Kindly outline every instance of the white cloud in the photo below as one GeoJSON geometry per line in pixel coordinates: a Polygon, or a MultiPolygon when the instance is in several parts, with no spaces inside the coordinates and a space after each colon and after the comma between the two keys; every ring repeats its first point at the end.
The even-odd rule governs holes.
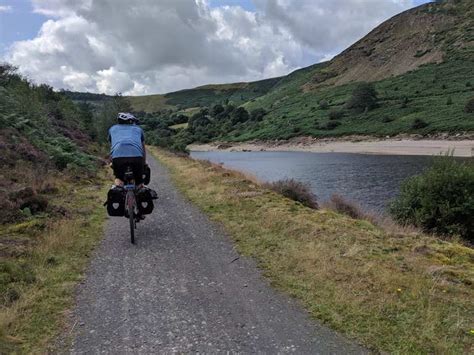
{"type": "Polygon", "coordinates": [[[359,38],[380,22],[411,6],[410,0],[254,0],[256,12],[249,12],[238,6],[223,6],[211,8],[206,0],[83,0],[33,0],[34,11],[50,17],[43,25],[37,37],[31,40],[16,42],[10,49],[5,59],[20,68],[23,73],[38,82],[45,82],[57,88],[113,93],[138,94],[165,92],[211,83],[253,80],[286,74],[290,71],[328,58],[359,38]]]}
{"type": "Polygon", "coordinates": [[[12,6],[8,5],[0,5],[0,13],[5,13],[13,11],[12,6]]]}

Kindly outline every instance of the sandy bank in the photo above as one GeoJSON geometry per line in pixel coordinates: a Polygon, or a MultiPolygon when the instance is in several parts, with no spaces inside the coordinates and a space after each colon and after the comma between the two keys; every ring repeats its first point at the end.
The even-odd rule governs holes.
{"type": "Polygon", "coordinates": [[[238,143],[225,143],[193,144],[188,147],[191,151],[291,151],[314,152],[329,152],[348,153],[371,154],[406,155],[439,155],[454,149],[454,155],[460,157],[474,157],[474,139],[447,140],[398,138],[387,139],[346,140],[324,139],[308,138],[304,137],[287,141],[258,141],[238,143]]]}

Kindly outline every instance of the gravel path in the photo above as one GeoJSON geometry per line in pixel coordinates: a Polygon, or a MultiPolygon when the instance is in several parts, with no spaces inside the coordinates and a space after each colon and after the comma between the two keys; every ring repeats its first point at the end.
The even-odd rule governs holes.
{"type": "Polygon", "coordinates": [[[367,351],[311,320],[296,302],[272,289],[250,259],[239,256],[224,233],[196,208],[182,197],[173,185],[165,168],[149,157],[153,178],[150,186],[158,191],[160,198],[157,202],[153,214],[138,225],[136,245],[130,245],[127,220],[123,218],[111,218],[103,241],[90,265],[85,282],[79,286],[76,308],[73,313],[72,353],[186,353],[190,352],[213,353],[219,352],[262,353],[309,353],[334,354],[363,353],[367,351]]]}

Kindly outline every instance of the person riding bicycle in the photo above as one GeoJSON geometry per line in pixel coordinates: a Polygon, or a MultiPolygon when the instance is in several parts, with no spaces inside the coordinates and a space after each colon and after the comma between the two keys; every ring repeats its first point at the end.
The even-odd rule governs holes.
{"type": "Polygon", "coordinates": [[[144,185],[144,175],[148,181],[150,177],[150,171],[146,163],[146,155],[144,133],[142,129],[138,126],[138,120],[131,113],[118,113],[117,120],[119,122],[109,129],[109,140],[111,144],[111,148],[110,155],[115,178],[114,184],[107,194],[107,200],[104,204],[107,208],[109,215],[114,216],[124,216],[125,189],[124,186],[125,175],[130,168],[133,173],[133,177],[136,188],[136,192],[139,214],[139,219],[143,219],[145,214],[150,214],[153,210],[153,200],[158,198],[156,191],[153,190],[144,185]]]}
{"type": "Polygon", "coordinates": [[[112,166],[115,177],[115,186],[122,187],[123,185],[124,177],[127,167],[131,167],[133,172],[136,185],[140,187],[143,185],[143,179],[144,169],[146,162],[145,138],[142,128],[137,125],[138,120],[133,114],[120,112],[117,117],[117,123],[109,129],[109,140],[111,144],[111,149],[110,154],[112,161],[112,166]]]}

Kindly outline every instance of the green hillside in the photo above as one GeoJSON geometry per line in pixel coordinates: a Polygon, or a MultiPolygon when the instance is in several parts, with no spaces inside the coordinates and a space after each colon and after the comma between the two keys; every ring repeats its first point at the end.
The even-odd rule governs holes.
{"type": "MultiPolygon", "coordinates": [[[[298,70],[286,76],[253,82],[210,85],[159,95],[128,97],[132,108],[143,120],[153,142],[177,148],[192,142],[286,139],[297,136],[327,137],[359,134],[381,136],[391,136],[404,133],[425,135],[439,133],[461,133],[474,131],[473,112],[465,107],[474,97],[474,0],[446,0],[423,5],[395,16],[382,24],[330,61],[298,70]],[[354,105],[359,90],[359,100],[362,96],[359,85],[365,82],[371,83],[364,88],[372,91],[374,102],[368,106],[363,103],[354,105]],[[190,124],[177,130],[169,127],[186,122],[190,124]]],[[[93,105],[110,101],[111,96],[66,92],[68,96],[77,101],[85,101],[93,105]]]]}
{"type": "MultiPolygon", "coordinates": [[[[355,134],[365,134],[383,136],[410,133],[425,135],[441,132],[454,133],[474,131],[474,116],[465,109],[469,100],[474,97],[474,0],[448,0],[423,5],[400,14],[390,19],[329,62],[314,65],[294,72],[284,77],[250,83],[206,86],[163,95],[129,98],[135,110],[148,112],[148,122],[157,121],[174,123],[176,116],[186,109],[193,112],[187,129],[178,132],[178,142],[222,140],[237,141],[256,139],[286,139],[296,136],[339,136],[355,134]],[[375,105],[350,107],[354,92],[362,82],[369,82],[375,90],[375,105]],[[222,106],[224,113],[213,110],[214,105],[222,106]],[[167,108],[164,112],[156,113],[161,108],[167,108]]],[[[167,130],[162,123],[159,132],[154,131],[153,136],[158,141],[165,135],[167,143],[176,132],[167,130]]]]}
{"type": "Polygon", "coordinates": [[[88,252],[101,236],[104,211],[101,203],[105,195],[102,186],[107,186],[101,175],[101,160],[97,157],[103,154],[102,149],[93,142],[92,117],[89,106],[83,104],[78,107],[70,99],[46,85],[35,85],[18,75],[12,67],[2,64],[0,68],[0,179],[0,353],[46,353],[46,341],[55,337],[64,324],[64,314],[72,299],[75,284],[79,279],[88,257],[88,252]]]}
{"type": "Polygon", "coordinates": [[[207,85],[191,89],[183,90],[162,95],[131,96],[127,97],[135,111],[144,111],[150,113],[159,111],[164,109],[183,110],[195,107],[207,107],[219,102],[232,102],[239,105],[252,100],[269,92],[272,88],[279,80],[278,78],[269,79],[247,83],[240,83],[213,85],[207,85]]]}

